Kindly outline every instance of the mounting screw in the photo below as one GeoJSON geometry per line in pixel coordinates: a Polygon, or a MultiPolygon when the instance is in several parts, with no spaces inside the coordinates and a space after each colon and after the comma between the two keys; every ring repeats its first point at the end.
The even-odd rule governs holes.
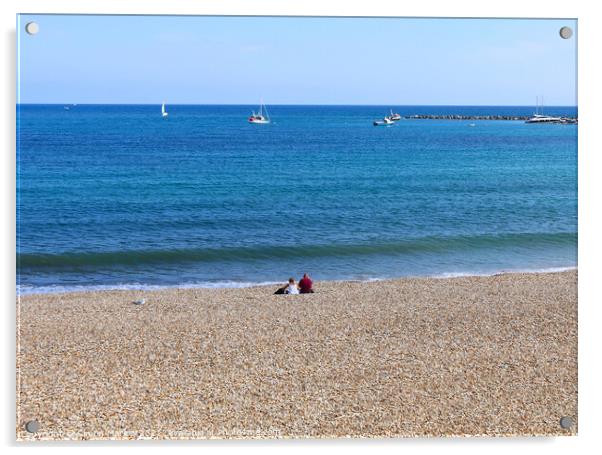
{"type": "Polygon", "coordinates": [[[34,433],[38,431],[40,427],[40,425],[38,421],[32,420],[33,421],[28,421],[25,425],[25,427],[26,431],[30,433],[34,433]]]}
{"type": "Polygon", "coordinates": [[[561,28],[559,32],[560,36],[564,39],[568,39],[572,37],[573,33],[572,29],[569,27],[565,26],[561,28]]]}
{"type": "Polygon", "coordinates": [[[570,429],[573,425],[573,421],[571,417],[567,416],[563,416],[560,420],[560,426],[564,429],[570,429]]]}
{"type": "Polygon", "coordinates": [[[30,22],[25,25],[25,31],[30,35],[34,35],[38,33],[39,31],[39,25],[35,22],[30,22]]]}

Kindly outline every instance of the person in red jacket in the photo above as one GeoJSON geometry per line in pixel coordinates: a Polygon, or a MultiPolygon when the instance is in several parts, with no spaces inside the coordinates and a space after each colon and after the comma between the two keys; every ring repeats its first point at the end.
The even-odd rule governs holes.
{"type": "Polygon", "coordinates": [[[313,293],[314,291],[312,287],[313,284],[311,279],[310,278],[306,272],[303,276],[303,278],[299,281],[298,285],[300,290],[300,293],[313,293]]]}

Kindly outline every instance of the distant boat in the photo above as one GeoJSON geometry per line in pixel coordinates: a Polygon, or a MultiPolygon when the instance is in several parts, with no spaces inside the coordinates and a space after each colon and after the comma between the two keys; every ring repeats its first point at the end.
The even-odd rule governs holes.
{"type": "Polygon", "coordinates": [[[563,117],[560,119],[560,123],[565,124],[577,124],[578,122],[579,121],[575,118],[571,118],[563,117]]]}
{"type": "Polygon", "coordinates": [[[392,125],[395,123],[394,122],[390,117],[386,116],[381,120],[374,121],[373,124],[375,126],[387,126],[392,125]]]}
{"type": "Polygon", "coordinates": [[[398,113],[393,113],[392,109],[391,108],[389,119],[393,121],[397,121],[401,120],[401,115],[398,113]]]}
{"type": "Polygon", "coordinates": [[[70,107],[68,106],[64,106],[64,110],[70,110],[70,107]]]}
{"type": "Polygon", "coordinates": [[[165,107],[165,103],[163,103],[161,109],[162,117],[166,117],[168,116],[168,112],[167,114],[165,107]]]}
{"type": "Polygon", "coordinates": [[[539,101],[539,97],[536,97],[536,104],[535,111],[534,115],[525,121],[525,123],[531,123],[529,124],[536,123],[538,124],[543,123],[563,123],[563,119],[559,117],[555,117],[546,115],[544,115],[543,110],[543,95],[541,101],[541,107],[539,101]]]}
{"type": "Polygon", "coordinates": [[[266,107],[263,103],[261,100],[258,113],[252,112],[251,116],[247,119],[249,123],[258,124],[269,124],[271,121],[266,107]],[[265,115],[264,113],[265,110],[265,115]]]}
{"type": "Polygon", "coordinates": [[[539,114],[535,114],[534,116],[526,120],[525,123],[565,123],[562,118],[558,117],[548,116],[539,114]]]}

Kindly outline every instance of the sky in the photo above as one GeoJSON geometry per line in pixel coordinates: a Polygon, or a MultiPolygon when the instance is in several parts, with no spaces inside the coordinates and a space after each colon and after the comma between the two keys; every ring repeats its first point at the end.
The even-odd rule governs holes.
{"type": "Polygon", "coordinates": [[[375,18],[230,17],[172,16],[20,15],[17,19],[18,103],[66,103],[157,104],[165,101],[169,104],[257,104],[261,97],[268,104],[473,105],[534,105],[536,96],[544,97],[546,105],[576,105],[576,20],[375,18]],[[33,36],[25,33],[24,27],[30,20],[39,23],[39,32],[33,36]],[[561,39],[558,29],[569,25],[575,33],[571,39],[561,39]]]}

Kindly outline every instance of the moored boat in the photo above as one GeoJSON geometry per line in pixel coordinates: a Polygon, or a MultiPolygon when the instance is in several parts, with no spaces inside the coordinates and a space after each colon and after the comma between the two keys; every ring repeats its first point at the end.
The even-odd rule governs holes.
{"type": "Polygon", "coordinates": [[[535,114],[535,115],[526,120],[525,123],[563,123],[562,118],[558,117],[549,116],[545,115],[535,114]]]}
{"type": "Polygon", "coordinates": [[[390,111],[389,119],[393,121],[397,121],[401,120],[401,115],[398,113],[393,113],[392,108],[390,111]]]}
{"type": "Polygon", "coordinates": [[[386,116],[381,120],[377,120],[373,122],[373,125],[376,126],[388,126],[394,124],[393,120],[390,117],[386,116]]]}
{"type": "Polygon", "coordinates": [[[534,115],[526,120],[525,123],[529,123],[533,124],[534,123],[538,124],[545,123],[563,123],[562,118],[546,115],[544,115],[543,110],[543,95],[541,98],[541,105],[540,102],[539,97],[536,97],[536,106],[534,115]]]}
{"type": "Polygon", "coordinates": [[[261,101],[258,113],[252,112],[251,116],[247,119],[249,123],[258,124],[269,124],[271,121],[266,107],[263,103],[263,101],[261,101]]]}

